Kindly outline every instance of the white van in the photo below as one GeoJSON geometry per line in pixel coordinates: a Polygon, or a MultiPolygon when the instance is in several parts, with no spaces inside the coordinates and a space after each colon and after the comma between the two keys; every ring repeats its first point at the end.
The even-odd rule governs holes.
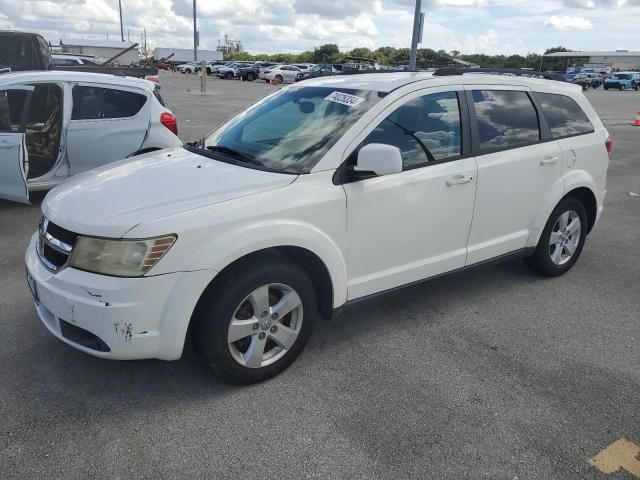
{"type": "Polygon", "coordinates": [[[163,148],[181,146],[182,142],[177,136],[177,119],[164,103],[158,91],[158,86],[152,82],[135,78],[93,73],[58,71],[41,71],[37,72],[19,72],[0,75],[0,198],[28,203],[28,191],[51,189],[73,175],[131,156],[163,148]]]}
{"type": "Polygon", "coordinates": [[[232,384],[261,381],[282,371],[300,354],[316,322],[347,303],[447,273],[506,258],[523,257],[531,268],[545,276],[562,275],[575,264],[602,211],[611,139],[578,86],[553,81],[491,75],[435,76],[407,72],[316,78],[284,88],[254,104],[196,144],[144,156],[78,176],[49,193],[42,205],[43,219],[26,252],[28,278],[42,323],[59,339],[89,354],[111,359],[180,358],[188,331],[210,368],[232,384]]]}

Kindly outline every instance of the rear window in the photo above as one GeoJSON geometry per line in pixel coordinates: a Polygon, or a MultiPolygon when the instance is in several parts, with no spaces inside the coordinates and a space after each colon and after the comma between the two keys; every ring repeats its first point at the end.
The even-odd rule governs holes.
{"type": "Polygon", "coordinates": [[[523,91],[491,90],[474,90],[472,94],[475,108],[479,134],[480,152],[486,152],[519,147],[538,141],[540,137],[540,132],[537,112],[527,93],[523,91]]]}
{"type": "Polygon", "coordinates": [[[534,93],[542,108],[542,112],[548,123],[552,134],[554,138],[559,138],[582,134],[592,133],[594,129],[586,114],[576,102],[571,98],[565,95],[544,93],[534,93]]]}
{"type": "Polygon", "coordinates": [[[5,66],[10,67],[13,69],[22,69],[31,67],[32,46],[30,41],[22,38],[0,37],[0,66],[5,66]]]}
{"type": "Polygon", "coordinates": [[[144,105],[147,99],[145,95],[127,91],[121,90],[88,86],[76,86],[73,90],[73,101],[72,120],[104,119],[132,117],[138,113],[144,105]]]}

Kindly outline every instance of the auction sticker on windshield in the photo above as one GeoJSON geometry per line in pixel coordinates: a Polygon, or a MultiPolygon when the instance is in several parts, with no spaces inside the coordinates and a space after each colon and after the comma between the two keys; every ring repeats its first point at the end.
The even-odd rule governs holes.
{"type": "Polygon", "coordinates": [[[336,91],[335,91],[325,97],[325,101],[326,100],[334,102],[352,107],[357,105],[364,101],[364,98],[336,91]]]}

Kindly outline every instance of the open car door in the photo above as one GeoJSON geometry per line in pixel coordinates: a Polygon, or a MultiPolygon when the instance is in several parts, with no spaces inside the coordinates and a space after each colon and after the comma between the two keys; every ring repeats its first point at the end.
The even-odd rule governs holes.
{"type": "Polygon", "coordinates": [[[27,183],[28,165],[28,156],[25,141],[25,131],[34,87],[21,85],[0,89],[0,199],[4,199],[29,204],[29,196],[27,183]]]}

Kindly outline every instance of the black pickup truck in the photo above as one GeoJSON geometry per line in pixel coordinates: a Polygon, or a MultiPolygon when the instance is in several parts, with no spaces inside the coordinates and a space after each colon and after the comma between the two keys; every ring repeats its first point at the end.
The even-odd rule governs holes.
{"type": "Polygon", "coordinates": [[[0,31],[0,73],[8,71],[61,70],[111,74],[122,76],[129,76],[141,78],[158,74],[157,68],[134,66],[90,65],[56,66],[52,64],[49,44],[40,34],[12,31],[0,31]]]}

